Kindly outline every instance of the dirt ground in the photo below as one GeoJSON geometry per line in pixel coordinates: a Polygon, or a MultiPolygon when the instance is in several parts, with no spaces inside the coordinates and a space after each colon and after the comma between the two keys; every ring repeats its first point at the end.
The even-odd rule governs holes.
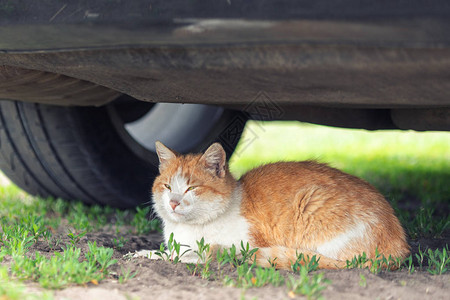
{"type": "MultiPolygon", "coordinates": [[[[244,290],[238,288],[224,287],[221,281],[214,280],[208,281],[191,275],[185,265],[181,263],[174,265],[169,262],[151,260],[144,258],[127,259],[123,257],[126,253],[141,249],[157,249],[161,241],[161,235],[136,236],[128,234],[123,236],[128,240],[120,250],[116,250],[114,258],[118,259],[118,263],[112,267],[112,278],[101,281],[98,285],[74,286],[54,292],[55,299],[106,299],[110,300],[121,299],[255,299],[289,299],[287,286],[277,287],[269,286],[244,290]],[[122,284],[118,283],[118,275],[122,269],[129,269],[133,272],[138,271],[138,275],[122,284]]],[[[337,270],[315,271],[325,273],[325,277],[332,281],[323,293],[324,299],[450,299],[450,273],[438,276],[434,276],[425,271],[418,271],[410,275],[406,270],[391,272],[382,272],[376,276],[367,270],[353,269],[351,270],[337,270]],[[366,278],[366,283],[362,282],[361,275],[366,278]]],[[[97,241],[98,246],[113,247],[112,239],[117,236],[107,233],[90,233],[85,236],[78,245],[83,251],[87,251],[87,241],[97,241]]],[[[427,247],[433,248],[442,247],[450,243],[450,231],[446,231],[442,239],[423,239],[415,241],[410,241],[413,253],[417,251],[417,247],[420,242],[422,250],[427,247]]],[[[48,244],[38,242],[30,252],[38,251],[44,254],[51,254],[48,244]]],[[[36,284],[32,283],[28,285],[30,292],[42,290],[36,284]]],[[[288,271],[282,274],[287,275],[288,271]]]]}

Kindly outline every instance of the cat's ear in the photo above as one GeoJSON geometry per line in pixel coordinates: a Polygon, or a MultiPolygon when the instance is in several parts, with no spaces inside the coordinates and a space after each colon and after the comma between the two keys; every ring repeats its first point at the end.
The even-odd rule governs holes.
{"type": "Polygon", "coordinates": [[[159,169],[160,171],[165,168],[170,161],[176,158],[176,153],[172,150],[167,147],[157,140],[155,143],[156,152],[158,156],[159,162],[159,169]]]}
{"type": "Polygon", "coordinates": [[[208,148],[202,156],[201,160],[204,164],[206,169],[214,174],[220,178],[224,177],[226,173],[225,169],[226,165],[226,154],[222,146],[218,143],[214,143],[208,148]]]}

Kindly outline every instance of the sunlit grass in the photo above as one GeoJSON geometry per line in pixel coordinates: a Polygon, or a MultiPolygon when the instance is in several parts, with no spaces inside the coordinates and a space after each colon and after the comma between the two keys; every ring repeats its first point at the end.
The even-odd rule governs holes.
{"type": "Polygon", "coordinates": [[[448,202],[450,193],[450,132],[422,132],[389,130],[385,131],[372,131],[335,128],[323,126],[304,124],[297,122],[268,122],[264,123],[252,121],[248,125],[237,149],[231,160],[231,169],[236,178],[255,167],[269,162],[280,161],[298,161],[312,159],[327,163],[334,167],[363,178],[373,184],[389,198],[394,199],[405,197],[412,197],[420,199],[423,203],[448,202]]]}

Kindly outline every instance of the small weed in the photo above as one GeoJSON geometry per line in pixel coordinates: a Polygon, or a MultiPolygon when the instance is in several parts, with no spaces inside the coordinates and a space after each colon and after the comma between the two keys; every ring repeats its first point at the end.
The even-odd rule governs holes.
{"type": "Polygon", "coordinates": [[[48,230],[48,235],[47,233],[44,237],[50,249],[51,250],[55,250],[60,248],[61,241],[61,237],[59,236],[55,236],[49,231],[48,230]]]}
{"type": "Polygon", "coordinates": [[[403,260],[403,264],[404,268],[406,268],[409,274],[410,274],[414,273],[415,269],[412,254],[405,259],[403,260]]]}
{"type": "Polygon", "coordinates": [[[430,249],[429,248],[427,254],[428,258],[428,266],[427,270],[430,274],[435,275],[440,275],[448,271],[448,268],[450,264],[449,250],[448,245],[441,250],[437,249],[434,251],[430,249]]]}
{"type": "Polygon", "coordinates": [[[408,211],[401,211],[397,210],[397,213],[401,222],[405,227],[411,239],[416,239],[420,237],[439,238],[450,226],[450,216],[443,218],[439,218],[434,215],[435,211],[433,207],[422,207],[412,216],[408,211]]]}
{"type": "Polygon", "coordinates": [[[108,215],[111,214],[112,210],[110,207],[106,206],[107,207],[102,207],[98,205],[94,205],[89,208],[88,215],[90,220],[94,220],[96,221],[94,224],[95,228],[98,229],[103,227],[108,224],[108,215]]]}
{"type": "Polygon", "coordinates": [[[228,263],[236,267],[238,264],[236,256],[236,248],[234,244],[228,249],[218,249],[217,253],[216,253],[219,269],[223,266],[228,263]]]}
{"type": "Polygon", "coordinates": [[[308,273],[317,270],[319,263],[318,263],[320,259],[321,258],[317,259],[315,254],[311,259],[308,255],[305,259],[305,257],[303,253],[297,253],[297,258],[295,262],[291,265],[291,268],[294,273],[299,273],[301,268],[305,268],[307,272],[308,273]]]}
{"type": "Polygon", "coordinates": [[[204,238],[203,237],[200,241],[196,241],[198,250],[195,250],[194,253],[197,254],[200,263],[205,263],[208,259],[210,256],[210,244],[205,244],[204,238]]]}
{"type": "Polygon", "coordinates": [[[119,250],[124,247],[124,246],[128,240],[129,239],[126,239],[122,236],[121,235],[118,239],[114,238],[112,239],[112,243],[114,248],[119,250]]]}
{"type": "Polygon", "coordinates": [[[116,209],[114,213],[114,215],[115,223],[114,221],[116,235],[120,233],[120,228],[126,224],[126,220],[129,213],[129,211],[128,210],[124,210],[116,209]]]}
{"type": "Polygon", "coordinates": [[[0,236],[0,242],[3,246],[3,250],[6,254],[15,255],[13,254],[20,255],[24,255],[28,250],[35,242],[35,236],[28,230],[25,227],[16,225],[17,226],[10,225],[2,226],[2,232],[0,236]]]}
{"type": "Polygon", "coordinates": [[[248,241],[245,246],[242,240],[241,245],[240,254],[237,253],[237,250],[234,244],[228,249],[219,250],[217,253],[217,260],[219,265],[223,265],[229,262],[232,266],[236,267],[243,264],[253,260],[255,255],[259,248],[250,249],[248,241]]]}
{"type": "Polygon", "coordinates": [[[224,284],[228,286],[232,286],[241,288],[260,287],[270,284],[274,286],[280,286],[284,284],[285,280],[277,270],[273,268],[264,268],[257,266],[253,263],[253,264],[244,263],[236,267],[237,274],[237,278],[233,280],[230,276],[225,276],[224,280],[224,284]]]}
{"type": "Polygon", "coordinates": [[[36,242],[40,236],[44,235],[44,233],[48,231],[47,230],[44,225],[43,218],[42,216],[28,215],[23,218],[23,219],[19,221],[30,233],[33,237],[36,242]]]}
{"type": "Polygon", "coordinates": [[[51,206],[54,213],[61,217],[62,216],[67,215],[70,207],[70,202],[61,199],[58,199],[54,200],[51,206]]]}
{"type": "Polygon", "coordinates": [[[209,280],[212,274],[210,269],[212,258],[210,251],[210,245],[205,243],[203,237],[201,240],[196,242],[198,250],[195,250],[194,253],[196,253],[198,257],[198,260],[197,264],[188,264],[187,266],[193,276],[195,276],[198,274],[204,279],[209,280]]]}
{"type": "Polygon", "coordinates": [[[351,261],[349,260],[346,261],[346,267],[347,269],[358,268],[365,268],[368,261],[367,257],[365,252],[364,251],[362,255],[354,256],[351,261]]]}
{"type": "Polygon", "coordinates": [[[167,261],[171,261],[174,264],[178,263],[183,255],[184,255],[192,249],[188,249],[181,253],[181,244],[176,242],[176,240],[174,240],[174,236],[172,232],[171,234],[168,241],[167,248],[167,252],[164,245],[165,244],[161,242],[160,249],[154,254],[160,256],[163,260],[167,261]]]}
{"type": "Polygon", "coordinates": [[[119,283],[122,284],[129,280],[130,279],[134,278],[138,273],[138,271],[136,271],[133,273],[130,268],[128,268],[125,270],[122,265],[121,268],[121,274],[118,279],[119,283]]]}
{"type": "Polygon", "coordinates": [[[283,285],[285,281],[279,271],[278,271],[274,268],[267,268],[257,267],[255,270],[255,277],[254,275],[255,280],[252,279],[252,283],[257,287],[260,287],[265,285],[270,284],[274,286],[279,286],[283,285]]]}
{"type": "Polygon", "coordinates": [[[419,265],[419,269],[421,270],[423,269],[423,265],[425,256],[425,252],[422,251],[420,247],[420,244],[418,248],[418,253],[415,254],[417,261],[419,265]]]}
{"type": "Polygon", "coordinates": [[[108,271],[108,268],[114,264],[117,263],[117,259],[112,259],[112,256],[114,252],[112,248],[98,247],[96,243],[97,242],[88,242],[88,244],[89,252],[85,254],[86,257],[89,263],[92,265],[100,267],[100,272],[101,272],[106,275],[108,271]]]}
{"type": "Polygon", "coordinates": [[[374,274],[378,274],[381,270],[385,270],[390,271],[395,265],[398,269],[402,265],[403,261],[402,259],[395,259],[390,256],[387,259],[383,254],[379,254],[378,249],[375,249],[375,258],[368,259],[366,254],[364,251],[362,255],[354,256],[351,261],[349,260],[346,261],[346,268],[349,269],[354,268],[358,268],[362,269],[364,268],[368,268],[370,272],[374,274]]]}
{"type": "Polygon", "coordinates": [[[216,257],[217,265],[218,266],[216,279],[220,280],[223,279],[223,272],[222,267],[226,265],[228,263],[229,253],[228,255],[228,250],[219,248],[216,253],[216,257]]]}
{"type": "Polygon", "coordinates": [[[369,259],[370,265],[370,269],[369,267],[370,272],[374,274],[378,274],[383,268],[383,266],[385,266],[386,261],[387,261],[385,257],[379,253],[377,247],[375,250],[375,258],[371,259],[369,259]]]}
{"type": "Polygon", "coordinates": [[[212,259],[210,258],[204,263],[196,263],[198,264],[189,263],[186,265],[192,276],[196,276],[198,275],[203,279],[208,280],[210,279],[212,274],[213,274],[211,270],[210,270],[212,259]]]}
{"type": "Polygon", "coordinates": [[[78,202],[73,204],[72,208],[67,216],[69,224],[73,227],[75,231],[85,232],[89,232],[94,228],[91,224],[89,219],[88,208],[80,202],[78,202]]]}
{"type": "Polygon", "coordinates": [[[324,278],[324,273],[319,273],[312,276],[308,278],[308,270],[304,267],[300,267],[300,277],[296,278],[290,275],[287,281],[287,285],[289,290],[288,295],[293,298],[297,295],[303,295],[307,297],[307,299],[321,299],[321,294],[324,289],[326,289],[327,285],[331,283],[331,281],[324,278]]]}
{"type": "Polygon", "coordinates": [[[273,258],[275,259],[268,259],[268,261],[269,265],[273,268],[276,268],[277,264],[277,258],[273,258]]]}
{"type": "Polygon", "coordinates": [[[367,283],[366,278],[363,274],[359,274],[360,278],[359,285],[360,286],[364,288],[367,287],[367,283]]]}
{"type": "Polygon", "coordinates": [[[258,248],[250,249],[250,247],[248,241],[244,247],[244,244],[242,240],[241,243],[241,247],[240,252],[241,256],[240,260],[240,264],[243,264],[249,261],[255,260],[254,259],[255,254],[258,250],[258,248]]]}
{"type": "Polygon", "coordinates": [[[68,236],[70,240],[69,241],[72,247],[79,243],[82,238],[86,235],[87,231],[75,232],[76,231],[72,232],[69,228],[69,233],[66,235],[68,236]]]}
{"type": "Polygon", "coordinates": [[[136,234],[140,235],[144,234],[148,234],[149,232],[154,231],[162,232],[161,225],[159,219],[156,219],[148,220],[147,216],[150,214],[151,208],[147,206],[147,207],[142,208],[140,207],[136,207],[136,212],[133,219],[131,223],[135,228],[136,234]]]}
{"type": "MultiPolygon", "coordinates": [[[[406,259],[409,259],[407,258],[396,257],[394,261],[395,269],[399,270],[403,268],[403,266],[405,263],[406,259]]],[[[412,260],[412,257],[411,258],[412,260]]]]}

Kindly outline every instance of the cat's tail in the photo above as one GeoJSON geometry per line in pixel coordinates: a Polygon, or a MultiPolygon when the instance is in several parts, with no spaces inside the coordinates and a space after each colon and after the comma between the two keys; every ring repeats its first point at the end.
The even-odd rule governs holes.
{"type": "Polygon", "coordinates": [[[256,264],[265,267],[271,267],[275,266],[278,269],[283,269],[292,270],[292,266],[296,261],[302,265],[308,264],[315,256],[315,259],[318,263],[318,269],[339,269],[347,267],[347,262],[338,260],[321,255],[312,251],[301,249],[296,249],[279,246],[273,246],[275,247],[260,248],[256,253],[256,264]]]}

